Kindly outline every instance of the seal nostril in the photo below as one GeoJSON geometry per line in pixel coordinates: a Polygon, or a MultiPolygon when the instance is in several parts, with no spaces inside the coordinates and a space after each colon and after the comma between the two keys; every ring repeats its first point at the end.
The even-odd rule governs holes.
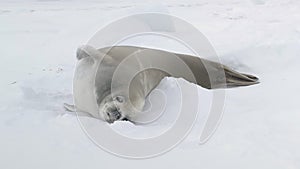
{"type": "Polygon", "coordinates": [[[115,110],[114,115],[117,120],[121,118],[121,113],[117,111],[116,112],[115,110]]]}
{"type": "Polygon", "coordinates": [[[122,116],[120,112],[116,110],[112,111],[106,113],[109,118],[113,120],[119,120],[121,117],[122,116]]]}

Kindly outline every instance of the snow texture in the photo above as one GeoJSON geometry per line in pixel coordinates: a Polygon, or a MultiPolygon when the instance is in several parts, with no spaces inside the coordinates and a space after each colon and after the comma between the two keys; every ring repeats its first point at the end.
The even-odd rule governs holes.
{"type": "MultiPolygon", "coordinates": [[[[132,169],[161,168],[205,168],[210,169],[229,168],[300,169],[300,116],[297,98],[300,90],[300,81],[298,76],[300,45],[300,2],[296,0],[243,0],[185,1],[181,0],[153,1],[123,1],[119,0],[81,1],[70,0],[62,1],[43,0],[29,1],[14,0],[0,2],[0,54],[1,58],[0,67],[0,134],[0,168],[12,169],[27,168],[63,168],[128,168],[132,169]],[[64,110],[62,106],[64,102],[72,103],[72,78],[76,62],[75,53],[77,47],[85,43],[100,28],[121,17],[140,12],[164,12],[180,17],[198,28],[211,42],[223,63],[239,71],[259,75],[261,84],[253,86],[226,90],[226,100],[223,118],[218,129],[212,138],[205,145],[199,145],[197,136],[202,124],[201,118],[189,137],[180,145],[168,153],[155,158],[144,160],[130,160],[117,157],[102,150],[90,141],[83,131],[75,115],[64,110]]],[[[171,114],[152,125],[137,127],[128,122],[117,122],[111,126],[123,134],[135,137],[145,137],[159,134],[169,126],[175,116],[171,114]]],[[[135,44],[187,53],[185,49],[171,42],[144,37],[142,44],[140,38],[125,43],[135,44]]],[[[175,78],[165,78],[158,87],[175,104],[179,89],[174,84],[175,78]]],[[[202,111],[208,107],[211,96],[210,91],[197,87],[204,101],[200,103],[202,111]]],[[[176,105],[166,107],[171,111],[176,109],[176,105]]],[[[153,98],[157,97],[153,92],[153,98]]]]}

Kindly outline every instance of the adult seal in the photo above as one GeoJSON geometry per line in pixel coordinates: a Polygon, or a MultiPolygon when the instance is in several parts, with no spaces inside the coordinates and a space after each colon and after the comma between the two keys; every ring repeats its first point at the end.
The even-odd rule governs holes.
{"type": "Polygon", "coordinates": [[[87,113],[93,117],[112,123],[118,120],[128,120],[134,122],[136,118],[143,109],[146,98],[149,94],[160,82],[165,77],[170,76],[178,78],[183,78],[188,81],[208,89],[226,88],[252,85],[258,83],[258,78],[254,76],[238,72],[222,64],[194,56],[153,49],[134,46],[115,46],[98,49],[86,45],[78,48],[77,53],[77,57],[78,61],[74,75],[73,86],[74,102],[76,106],[65,104],[67,110],[87,113]]]}

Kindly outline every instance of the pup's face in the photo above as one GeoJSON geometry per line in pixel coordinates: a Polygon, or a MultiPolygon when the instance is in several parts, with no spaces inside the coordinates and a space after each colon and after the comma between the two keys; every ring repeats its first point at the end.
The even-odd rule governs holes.
{"type": "Polygon", "coordinates": [[[101,118],[109,123],[112,123],[118,120],[127,120],[125,107],[126,103],[125,104],[126,100],[125,97],[121,96],[116,96],[112,97],[111,95],[107,95],[102,101],[99,106],[99,113],[101,118]]]}

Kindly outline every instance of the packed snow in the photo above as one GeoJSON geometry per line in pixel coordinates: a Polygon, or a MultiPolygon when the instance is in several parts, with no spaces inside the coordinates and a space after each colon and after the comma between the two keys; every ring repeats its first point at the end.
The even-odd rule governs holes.
{"type": "MultiPolygon", "coordinates": [[[[30,168],[155,168],[206,168],[210,169],[225,168],[249,168],[296,169],[300,168],[300,116],[296,94],[300,92],[300,82],[298,76],[300,45],[300,2],[296,0],[242,0],[226,0],[202,1],[172,0],[147,2],[137,1],[106,0],[96,1],[25,1],[0,1],[0,54],[1,58],[0,103],[0,130],[2,135],[0,141],[0,167],[9,169],[30,168]],[[203,119],[199,119],[190,136],[172,151],[154,158],[143,160],[131,160],[118,157],[104,151],[94,144],[86,135],[82,129],[76,115],[64,110],[63,103],[72,103],[72,80],[76,62],[75,53],[78,46],[84,44],[102,27],[122,17],[141,12],[157,12],[168,13],[183,19],[195,26],[208,38],[223,63],[241,72],[257,75],[260,79],[260,84],[252,86],[226,90],[226,98],[224,114],[220,125],[211,139],[204,144],[198,145],[203,119]]],[[[131,137],[145,137],[161,133],[171,120],[168,113],[168,118],[148,126],[135,126],[129,122],[118,122],[112,125],[115,130],[131,137]]],[[[151,38],[137,39],[129,43],[160,48],[180,52],[188,52],[172,43],[161,41],[151,38]]],[[[167,98],[175,103],[178,92],[173,78],[165,78],[157,88],[167,94],[167,98]]],[[[202,110],[206,110],[212,95],[208,90],[198,87],[200,95],[202,110]]],[[[168,106],[170,112],[177,107],[168,106]]],[[[153,98],[158,97],[153,92],[153,98]]]]}

